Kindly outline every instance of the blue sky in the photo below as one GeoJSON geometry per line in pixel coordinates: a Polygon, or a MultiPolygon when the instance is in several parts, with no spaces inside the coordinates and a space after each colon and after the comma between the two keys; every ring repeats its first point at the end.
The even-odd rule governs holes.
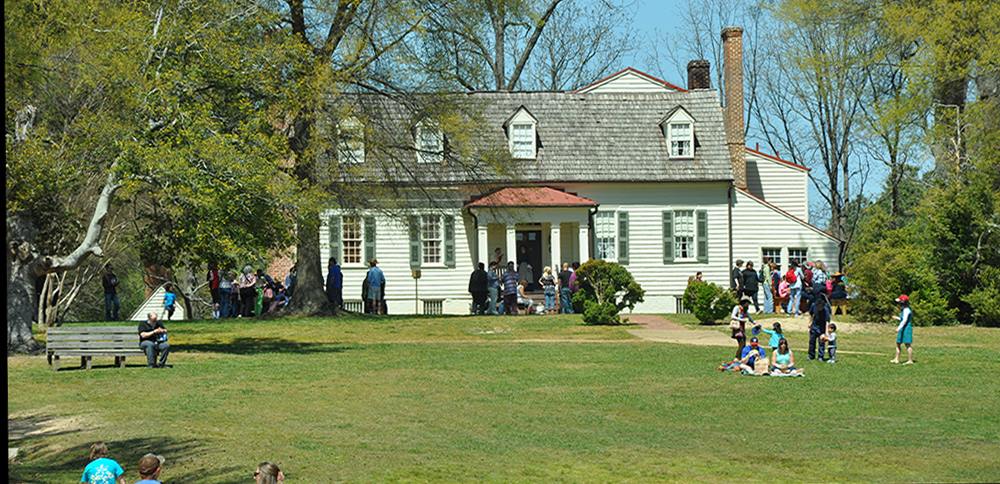
{"type": "MultiPolygon", "coordinates": [[[[641,70],[654,70],[646,64],[646,58],[651,52],[652,45],[656,40],[656,32],[675,32],[686,27],[681,14],[686,8],[687,1],[671,0],[635,0],[633,26],[639,40],[638,47],[630,59],[626,59],[627,64],[641,70]]],[[[685,80],[677,77],[679,73],[669,71],[661,73],[667,81],[680,85],[685,84],[685,80]]]]}

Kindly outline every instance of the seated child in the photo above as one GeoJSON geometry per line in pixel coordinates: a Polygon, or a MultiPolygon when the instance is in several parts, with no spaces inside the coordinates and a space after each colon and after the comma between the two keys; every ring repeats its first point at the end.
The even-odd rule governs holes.
{"type": "Polygon", "coordinates": [[[827,333],[820,335],[820,354],[822,355],[824,351],[823,349],[825,345],[828,356],[827,363],[835,363],[835,358],[837,347],[836,325],[830,322],[827,326],[827,333]]]}

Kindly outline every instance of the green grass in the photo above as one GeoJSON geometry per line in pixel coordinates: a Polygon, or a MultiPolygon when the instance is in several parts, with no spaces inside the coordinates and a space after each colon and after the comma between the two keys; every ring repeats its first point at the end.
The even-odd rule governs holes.
{"type": "MultiPolygon", "coordinates": [[[[278,461],[291,482],[449,481],[586,482],[671,480],[684,481],[874,481],[997,481],[1000,477],[1000,331],[965,327],[916,329],[917,366],[891,366],[892,328],[883,326],[841,337],[841,349],[880,353],[842,356],[837,366],[805,362],[806,378],[767,379],[717,373],[713,368],[730,354],[729,348],[693,347],[638,341],[622,327],[587,327],[571,316],[554,317],[327,319],[170,323],[173,369],[160,370],[140,368],[50,371],[41,357],[8,357],[8,412],[16,421],[58,419],[63,427],[18,441],[24,455],[14,469],[13,480],[60,482],[78,481],[90,442],[105,439],[133,482],[137,458],[149,450],[164,453],[168,461],[162,478],[170,482],[246,482],[259,460],[278,461]]],[[[796,348],[806,335],[791,334],[796,348]]]]}

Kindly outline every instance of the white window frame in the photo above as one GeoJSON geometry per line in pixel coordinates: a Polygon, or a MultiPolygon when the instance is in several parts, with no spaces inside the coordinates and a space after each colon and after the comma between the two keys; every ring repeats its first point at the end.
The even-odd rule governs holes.
{"type": "Polygon", "coordinates": [[[604,260],[610,262],[617,262],[618,258],[619,220],[618,211],[607,210],[603,211],[600,210],[594,214],[594,258],[604,260]],[[601,238],[606,239],[610,237],[601,237],[600,229],[601,227],[598,222],[599,218],[611,218],[611,241],[610,246],[613,253],[612,257],[603,258],[600,250],[601,238]]]}
{"type": "Polygon", "coordinates": [[[343,120],[338,126],[337,159],[342,164],[364,164],[365,158],[364,125],[356,118],[351,117],[343,120]]]}
{"type": "Polygon", "coordinates": [[[768,257],[771,257],[772,261],[778,266],[778,271],[782,270],[783,266],[782,262],[783,260],[782,249],[779,247],[761,247],[761,263],[763,263],[763,260],[768,257]],[[777,256],[767,254],[767,251],[777,251],[777,256]]]}
{"type": "Polygon", "coordinates": [[[521,107],[517,111],[508,121],[506,126],[508,138],[508,148],[513,159],[533,159],[537,158],[537,122],[525,108],[521,107]],[[518,153],[515,147],[515,126],[528,126],[530,131],[530,155],[525,149],[525,153],[518,153]]]}
{"type": "Polygon", "coordinates": [[[365,240],[364,225],[364,218],[360,215],[347,214],[340,217],[340,238],[341,252],[339,260],[344,268],[361,268],[366,267],[366,263],[364,255],[364,244],[365,240]],[[346,228],[348,219],[356,219],[358,224],[358,239],[350,239],[351,241],[358,240],[358,262],[347,262],[347,241],[348,241],[346,228]]]}
{"type": "Polygon", "coordinates": [[[439,164],[443,162],[444,156],[444,136],[443,132],[437,124],[429,121],[422,121],[416,126],[415,133],[415,148],[418,164],[439,164]],[[433,133],[436,142],[433,149],[428,149],[424,142],[423,135],[433,133]]]}
{"type": "Polygon", "coordinates": [[[695,124],[693,119],[683,109],[679,109],[668,118],[661,122],[661,128],[665,137],[670,160],[671,159],[693,159],[695,148],[694,137],[695,139],[695,124]],[[687,141],[689,148],[689,153],[685,154],[676,154],[674,148],[673,143],[678,135],[675,135],[673,126],[676,124],[686,124],[689,126],[688,133],[682,139],[676,139],[678,141],[687,141]]]}
{"type": "Polygon", "coordinates": [[[790,268],[794,256],[792,254],[793,251],[801,252],[803,256],[797,261],[799,267],[803,267],[804,262],[808,261],[808,248],[799,248],[791,247],[787,249],[788,251],[788,263],[790,268]]]}
{"type": "Polygon", "coordinates": [[[443,216],[434,214],[424,214],[419,216],[419,221],[420,225],[419,229],[419,233],[421,253],[421,267],[445,267],[444,253],[445,251],[445,233],[444,220],[443,216]],[[432,218],[436,219],[438,230],[438,238],[434,239],[429,239],[425,237],[424,226],[424,221],[428,218],[432,218]],[[438,262],[427,260],[428,251],[425,243],[435,241],[439,242],[438,249],[438,262]]]}
{"type": "Polygon", "coordinates": [[[698,258],[697,248],[698,244],[697,231],[697,210],[694,208],[674,208],[672,216],[672,229],[674,248],[674,262],[697,262],[698,258]],[[678,213],[691,213],[691,218],[690,231],[691,245],[690,256],[685,258],[680,256],[680,252],[677,244],[678,234],[678,213]]]}

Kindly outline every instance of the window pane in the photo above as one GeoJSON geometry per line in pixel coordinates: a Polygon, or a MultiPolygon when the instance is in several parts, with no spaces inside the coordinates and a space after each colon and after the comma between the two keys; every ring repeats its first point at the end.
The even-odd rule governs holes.
{"type": "Polygon", "coordinates": [[[693,210],[687,210],[683,211],[675,211],[673,217],[674,225],[673,230],[675,242],[675,259],[692,259],[696,257],[695,250],[695,219],[693,210]]]}
{"type": "Polygon", "coordinates": [[[338,159],[341,163],[364,163],[364,145],[363,126],[357,120],[349,119],[342,122],[339,128],[338,159]]]}
{"type": "Polygon", "coordinates": [[[595,233],[597,258],[602,259],[609,259],[613,260],[616,256],[616,250],[617,232],[615,212],[598,212],[595,216],[595,233]]]}
{"type": "Polygon", "coordinates": [[[516,158],[533,158],[535,154],[533,149],[534,145],[534,129],[532,124],[514,124],[511,131],[512,147],[512,155],[516,158]]]}
{"type": "Polygon", "coordinates": [[[435,127],[431,126],[419,126],[418,131],[417,148],[419,151],[418,156],[418,160],[423,163],[440,163],[443,158],[443,135],[441,131],[435,127]]]}
{"type": "Polygon", "coordinates": [[[437,264],[442,262],[442,239],[440,217],[435,215],[430,215],[421,217],[421,237],[422,243],[423,263],[432,264],[437,264]]]}
{"type": "Polygon", "coordinates": [[[343,263],[348,264],[358,264],[362,263],[362,227],[360,217],[354,216],[344,216],[342,222],[343,263]]]}
{"type": "Polygon", "coordinates": [[[801,266],[807,259],[807,249],[792,249],[788,249],[789,255],[789,262],[795,262],[801,266]]]}
{"type": "Polygon", "coordinates": [[[671,156],[691,156],[692,152],[692,135],[690,123],[671,123],[670,128],[670,138],[671,156]]]}
{"type": "Polygon", "coordinates": [[[781,248],[762,248],[762,259],[770,258],[772,262],[780,268],[782,263],[781,258],[781,248]]]}

